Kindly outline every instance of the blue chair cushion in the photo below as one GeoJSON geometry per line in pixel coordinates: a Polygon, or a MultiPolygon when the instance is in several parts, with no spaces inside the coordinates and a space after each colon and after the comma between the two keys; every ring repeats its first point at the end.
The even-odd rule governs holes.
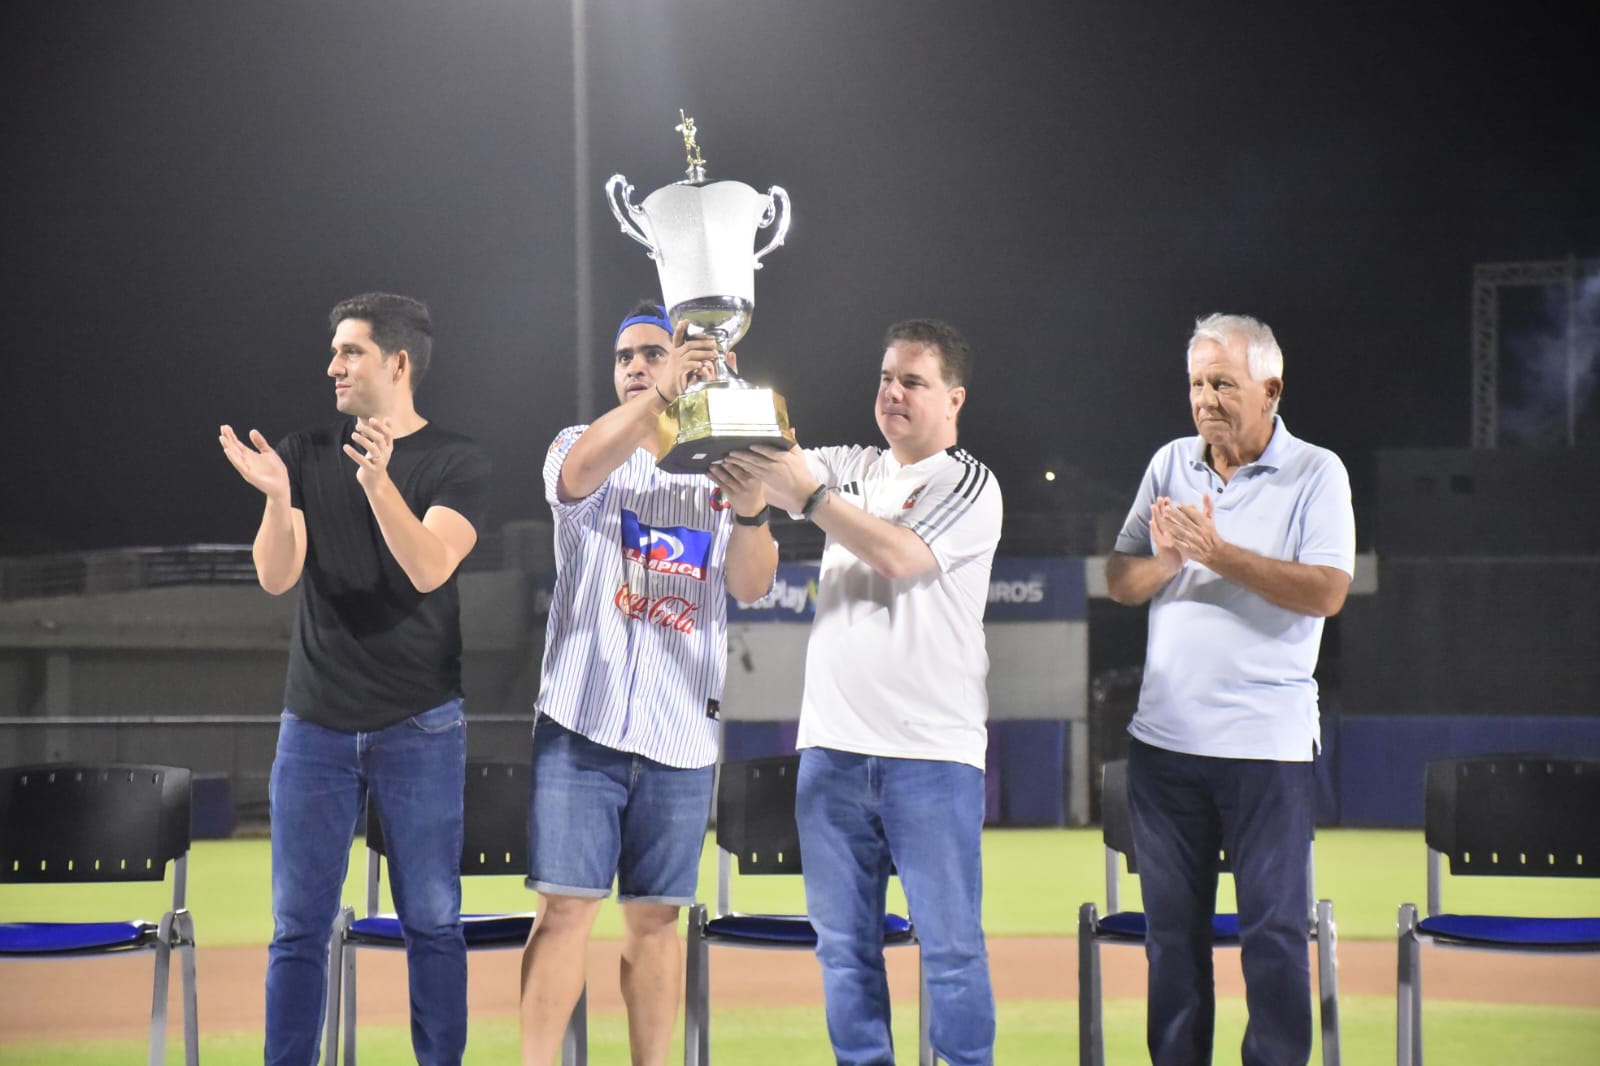
{"type": "Polygon", "coordinates": [[[1512,949],[1545,948],[1570,949],[1600,949],[1600,918],[1550,918],[1480,915],[1441,914],[1429,917],[1417,923],[1419,931],[1437,939],[1484,946],[1512,949]]]}
{"type": "MultiPolygon", "coordinates": [[[[529,912],[521,914],[464,914],[462,918],[465,938],[468,948],[519,945],[527,940],[535,915],[529,912]]],[[[350,939],[369,946],[403,946],[403,932],[398,918],[393,915],[378,915],[353,921],[350,931],[350,939]]]]}
{"type": "Polygon", "coordinates": [[[159,926],[141,921],[102,923],[0,923],[0,954],[29,955],[112,950],[140,947],[151,941],[159,926]]]}
{"type": "MultiPolygon", "coordinates": [[[[1121,912],[1104,916],[1097,924],[1097,932],[1103,936],[1142,942],[1147,937],[1148,925],[1144,912],[1121,912]]],[[[1212,929],[1214,942],[1220,944],[1236,944],[1239,940],[1239,920],[1237,914],[1218,914],[1213,916],[1212,929]]]]}
{"type": "MultiPolygon", "coordinates": [[[[710,939],[719,939],[757,945],[812,946],[816,944],[816,933],[806,915],[743,915],[735,914],[712,919],[706,923],[705,935],[710,939]]],[[[887,914],[884,919],[884,938],[886,944],[908,942],[914,937],[910,921],[898,915],[887,914]]]]}

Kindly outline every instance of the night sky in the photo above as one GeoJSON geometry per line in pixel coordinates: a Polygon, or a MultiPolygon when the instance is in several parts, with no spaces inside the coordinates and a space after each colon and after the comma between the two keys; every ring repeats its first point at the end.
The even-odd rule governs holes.
{"type": "MultiPolygon", "coordinates": [[[[1273,326],[1286,353],[1284,417],[1295,433],[1343,454],[1360,504],[1371,504],[1376,449],[1469,443],[1469,296],[1474,262],[1600,257],[1600,93],[1593,9],[1518,5],[1474,16],[1394,14],[1386,4],[1212,15],[1204,5],[870,0],[587,0],[591,189],[575,208],[571,5],[564,0],[11,1],[0,36],[5,372],[0,392],[0,553],[250,540],[261,504],[219,453],[216,425],[260,428],[270,438],[334,418],[325,312],[349,294],[381,288],[425,298],[435,314],[436,363],[417,400],[425,416],[478,437],[496,463],[492,522],[546,516],[538,469],[556,431],[599,412],[578,410],[575,233],[592,234],[595,350],[582,355],[596,405],[612,403],[607,347],[622,311],[657,288],[654,267],[604,208],[602,182],[619,170],[644,194],[682,176],[678,108],[696,118],[710,178],[786,187],[795,207],[790,240],[758,272],[754,327],[738,349],[746,377],[782,391],[805,444],[877,440],[871,405],[886,324],[928,314],[960,325],[976,349],[961,442],[999,474],[1011,511],[1123,509],[1155,447],[1190,430],[1182,351],[1195,317],[1217,309],[1257,314],[1273,326]]],[[[1515,344],[1551,333],[1542,296],[1515,304],[1515,344]]],[[[1534,373],[1507,394],[1533,403],[1534,373]]]]}

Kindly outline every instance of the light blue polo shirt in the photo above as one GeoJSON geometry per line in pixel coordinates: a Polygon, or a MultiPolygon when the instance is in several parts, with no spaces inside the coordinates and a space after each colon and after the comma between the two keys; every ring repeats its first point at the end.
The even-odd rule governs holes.
{"type": "MultiPolygon", "coordinates": [[[[1191,560],[1151,599],[1147,651],[1138,709],[1128,730],[1132,736],[1155,747],[1196,755],[1308,762],[1320,740],[1316,683],[1312,677],[1325,621],[1282,608],[1191,560]]],[[[1355,534],[1349,475],[1335,453],[1294,438],[1278,417],[1264,453],[1225,482],[1203,461],[1205,442],[1198,435],[1169,442],[1154,455],[1114,547],[1119,553],[1152,555],[1149,525],[1154,502],[1160,496],[1199,507],[1209,491],[1215,504],[1215,524],[1222,539],[1267,557],[1332,567],[1354,575],[1355,534]]]]}

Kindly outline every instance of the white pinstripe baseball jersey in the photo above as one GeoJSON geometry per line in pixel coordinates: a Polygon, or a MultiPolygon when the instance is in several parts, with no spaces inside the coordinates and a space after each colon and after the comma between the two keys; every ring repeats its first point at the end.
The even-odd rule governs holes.
{"type": "Polygon", "coordinates": [[[717,760],[717,724],[711,712],[722,693],[726,668],[727,607],[724,564],[731,528],[731,510],[713,497],[714,485],[706,476],[662,473],[650,453],[639,449],[586,498],[567,504],[557,498],[556,483],[567,454],[587,426],[566,428],[553,442],[544,466],[545,493],[554,517],[557,575],[549,616],[536,710],[597,743],[677,767],[702,767],[717,760]]]}

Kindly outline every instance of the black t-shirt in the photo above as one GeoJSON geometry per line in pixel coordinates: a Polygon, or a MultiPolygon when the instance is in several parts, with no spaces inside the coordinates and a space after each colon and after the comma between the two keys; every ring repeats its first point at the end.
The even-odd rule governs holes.
{"type": "MultiPolygon", "coordinates": [[[[289,471],[292,505],[305,515],[307,548],[284,697],[286,707],[305,720],[347,733],[382,729],[461,695],[459,597],[455,574],[433,593],[419,593],[390,552],[357,477],[357,466],[341,449],[353,440],[354,419],[291,435],[276,447],[289,471]]],[[[413,513],[420,518],[435,504],[457,511],[481,532],[486,510],[490,466],[487,456],[471,439],[429,424],[417,432],[397,439],[388,466],[389,475],[413,513]]]]}

